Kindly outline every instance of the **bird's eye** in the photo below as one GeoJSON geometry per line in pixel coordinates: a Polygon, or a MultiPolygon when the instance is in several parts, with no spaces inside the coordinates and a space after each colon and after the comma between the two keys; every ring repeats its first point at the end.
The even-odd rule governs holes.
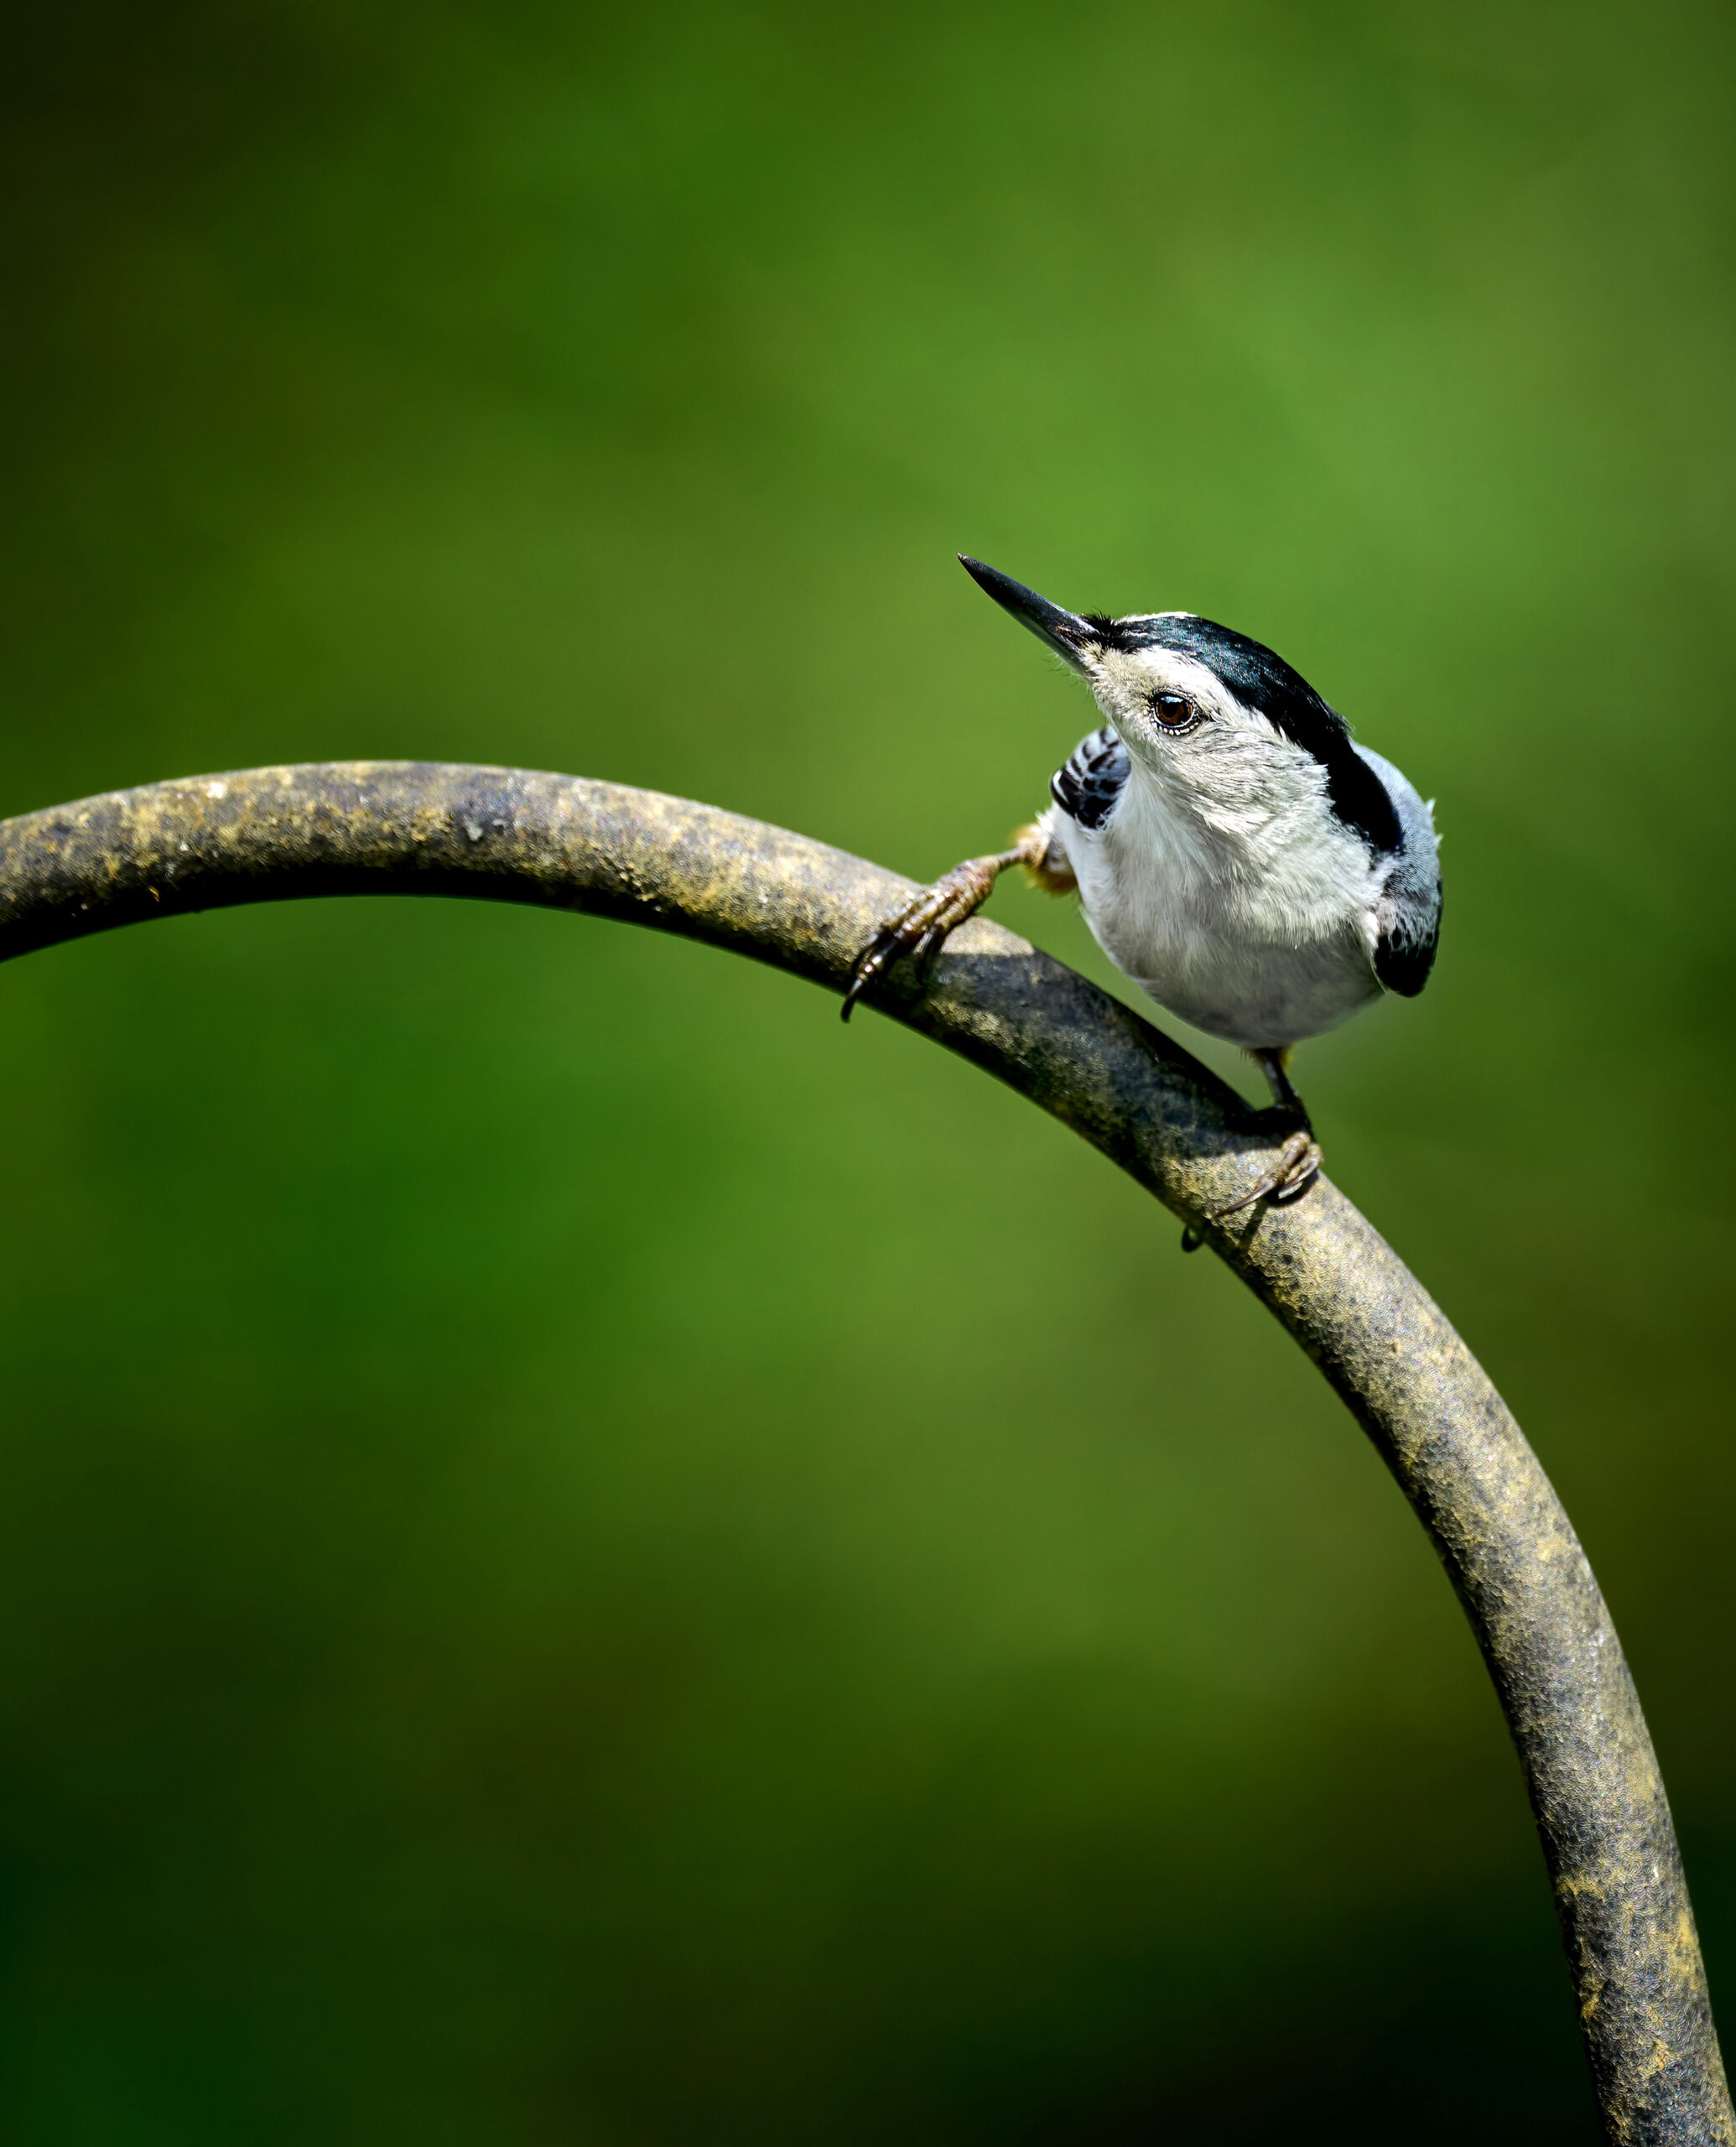
{"type": "Polygon", "coordinates": [[[1188,728],[1199,720],[1199,712],[1191,702],[1181,695],[1171,693],[1160,693],[1153,696],[1151,704],[1153,713],[1159,723],[1167,728],[1180,730],[1188,728]]]}

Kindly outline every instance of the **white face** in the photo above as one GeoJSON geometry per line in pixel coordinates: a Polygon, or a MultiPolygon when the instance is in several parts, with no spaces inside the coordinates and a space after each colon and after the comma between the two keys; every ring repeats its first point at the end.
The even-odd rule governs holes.
{"type": "Polygon", "coordinates": [[[1177,804],[1189,803],[1206,819],[1240,823],[1323,794],[1323,772],[1311,754],[1280,734],[1263,715],[1241,704],[1209,668],[1195,658],[1160,647],[1128,651],[1094,649],[1084,653],[1083,665],[1098,704],[1137,762],[1162,783],[1177,804]]]}

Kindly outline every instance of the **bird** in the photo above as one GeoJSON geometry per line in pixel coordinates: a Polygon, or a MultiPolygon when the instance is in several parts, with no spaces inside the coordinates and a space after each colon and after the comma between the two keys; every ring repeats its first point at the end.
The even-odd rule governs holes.
{"type": "Polygon", "coordinates": [[[1000,853],[965,860],[886,919],[851,965],[842,1018],[898,959],[909,954],[923,985],[948,934],[983,906],[1002,871],[1015,866],[1048,893],[1077,894],[1089,928],[1107,957],[1159,1005],[1198,1028],[1241,1047],[1267,1079],[1279,1126],[1289,1129],[1273,1167],[1247,1194],[1210,1213],[1214,1223],[1261,1201],[1298,1198],[1319,1174],[1323,1154],[1288,1068],[1295,1045],[1334,1028],[1386,994],[1414,998],[1427,984],[1437,950],[1442,896],[1433,810],[1393,764],[1354,740],[1345,720],[1274,650],[1239,632],[1184,610],[1114,616],[1068,611],[1006,574],[961,553],[960,563],[982,590],[1088,684],[1102,719],[1051,779],[1049,805],[1000,853]]]}

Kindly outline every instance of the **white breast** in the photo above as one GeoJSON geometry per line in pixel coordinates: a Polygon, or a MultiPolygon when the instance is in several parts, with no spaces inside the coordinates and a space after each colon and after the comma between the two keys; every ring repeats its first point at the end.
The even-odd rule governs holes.
{"type": "Polygon", "coordinates": [[[1260,804],[1215,811],[1176,795],[1136,759],[1107,825],[1088,831],[1057,809],[1050,816],[1077,879],[1087,923],[1110,959],[1162,1006],[1200,1029],[1248,1048],[1284,1046],[1336,1027],[1381,991],[1373,968],[1375,912],[1384,876],[1360,837],[1331,814],[1319,763],[1299,750],[1287,755],[1276,785],[1269,765],[1260,804]]]}

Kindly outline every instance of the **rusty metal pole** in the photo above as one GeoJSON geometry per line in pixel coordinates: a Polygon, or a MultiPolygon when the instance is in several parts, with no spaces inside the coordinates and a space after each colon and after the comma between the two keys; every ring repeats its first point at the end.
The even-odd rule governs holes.
{"type": "MultiPolygon", "coordinates": [[[[1268,1124],[1205,1068],[1120,1003],[1011,934],[979,918],[950,940],[924,994],[899,970],[874,1002],[889,1015],[990,1072],[1074,1128],[1206,1239],[1318,1364],[1378,1448],[1432,1541],[1478,1637],[1517,1749],[1551,1881],[1606,2138],[1621,2147],[1736,2147],[1736,2136],[1695,1927],[1663,1786],[1629,1670],[1593,1575],[1553,1489],[1501,1398],[1437,1307],[1370,1225],[1328,1181],[1292,1207],[1255,1207],[1218,1226],[1207,1215],[1254,1183],[1276,1146],[1268,1124]]],[[[912,883],[817,842],[696,803],[561,776],[465,766],[362,762],[264,769],[172,782],[60,807],[0,824],[0,959],[142,919],[257,901],[366,892],[470,896],[582,911],[657,927],[744,953],[839,991],[856,950],[912,883]]]]}

